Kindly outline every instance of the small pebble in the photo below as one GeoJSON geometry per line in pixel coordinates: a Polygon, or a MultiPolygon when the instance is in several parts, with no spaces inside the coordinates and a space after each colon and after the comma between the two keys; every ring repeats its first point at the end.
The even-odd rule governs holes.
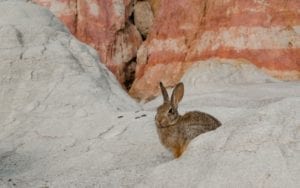
{"type": "Polygon", "coordinates": [[[124,117],[121,115],[117,117],[119,118],[119,119],[124,117]]]}

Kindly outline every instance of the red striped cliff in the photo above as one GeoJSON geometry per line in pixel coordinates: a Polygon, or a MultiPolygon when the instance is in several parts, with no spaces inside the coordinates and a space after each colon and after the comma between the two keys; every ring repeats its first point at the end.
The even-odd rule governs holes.
{"type": "Polygon", "coordinates": [[[167,85],[173,85],[178,82],[187,69],[194,63],[212,58],[230,59],[250,62],[274,77],[285,80],[296,80],[300,78],[300,0],[283,1],[279,0],[184,0],[177,1],[173,0],[149,0],[154,17],[153,24],[143,42],[141,35],[133,20],[134,4],[141,2],[134,0],[103,1],[90,0],[33,0],[51,9],[69,28],[72,33],[82,41],[87,43],[97,49],[102,60],[124,85],[127,76],[125,72],[130,69],[131,81],[129,93],[139,99],[149,99],[158,94],[158,81],[162,80],[167,85]]]}

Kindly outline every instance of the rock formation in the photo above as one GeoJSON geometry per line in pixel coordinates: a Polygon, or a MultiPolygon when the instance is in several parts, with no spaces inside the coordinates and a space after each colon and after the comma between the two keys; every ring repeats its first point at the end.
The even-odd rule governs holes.
{"type": "Polygon", "coordinates": [[[272,76],[285,80],[294,80],[300,78],[300,12],[300,0],[280,1],[265,0],[261,1],[253,0],[242,1],[236,0],[184,0],[180,1],[164,0],[148,0],[149,4],[143,1],[127,0],[123,1],[69,0],[33,0],[51,9],[70,29],[80,40],[89,44],[98,50],[102,60],[123,84],[127,80],[134,80],[129,94],[139,99],[149,99],[155,96],[158,90],[158,81],[162,80],[168,85],[173,85],[180,79],[190,65],[199,60],[205,60],[216,57],[226,59],[245,60],[251,62],[272,76]],[[124,71],[129,66],[136,67],[135,78],[126,78],[124,71]],[[149,3],[154,16],[152,27],[148,31],[150,20],[149,3]],[[142,40],[133,20],[136,20],[136,24],[144,37],[148,36],[141,46],[142,40]],[[146,8],[137,8],[137,14],[133,16],[134,4],[139,7],[144,4],[146,8]],[[148,15],[148,19],[141,16],[148,15]],[[144,12],[138,9],[145,9],[144,12]],[[137,64],[134,63],[137,58],[137,64]]]}
{"type": "Polygon", "coordinates": [[[297,0],[276,2],[272,1],[257,1],[251,0],[247,1],[229,0],[231,1],[216,0],[210,1],[206,0],[202,1],[198,0],[184,0],[176,3],[168,0],[162,0],[152,29],[146,41],[139,50],[137,60],[136,78],[130,91],[131,94],[139,99],[151,99],[158,90],[158,81],[162,80],[169,85],[174,85],[182,76],[190,64],[199,60],[204,60],[215,57],[227,59],[247,60],[264,70],[268,73],[278,78],[286,80],[300,79],[300,14],[298,10],[300,9],[300,1],[297,0]]]}
{"type": "Polygon", "coordinates": [[[142,35],[142,36],[146,38],[153,23],[153,18],[154,20],[153,14],[150,3],[147,1],[137,1],[137,2],[134,7],[134,22],[137,28],[140,32],[142,35]]]}

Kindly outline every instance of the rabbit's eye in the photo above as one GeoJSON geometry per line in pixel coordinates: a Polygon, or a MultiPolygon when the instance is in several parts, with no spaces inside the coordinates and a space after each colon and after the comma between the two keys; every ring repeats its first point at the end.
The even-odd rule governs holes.
{"type": "Polygon", "coordinates": [[[170,108],[168,112],[168,113],[173,114],[174,112],[172,108],[170,108]]]}

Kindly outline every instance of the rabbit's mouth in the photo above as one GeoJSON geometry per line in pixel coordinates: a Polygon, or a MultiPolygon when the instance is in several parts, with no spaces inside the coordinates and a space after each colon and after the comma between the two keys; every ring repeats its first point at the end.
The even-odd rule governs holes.
{"type": "Polygon", "coordinates": [[[177,124],[170,124],[172,125],[160,126],[162,125],[157,125],[158,128],[161,129],[172,127],[176,125],[177,124]]]}

